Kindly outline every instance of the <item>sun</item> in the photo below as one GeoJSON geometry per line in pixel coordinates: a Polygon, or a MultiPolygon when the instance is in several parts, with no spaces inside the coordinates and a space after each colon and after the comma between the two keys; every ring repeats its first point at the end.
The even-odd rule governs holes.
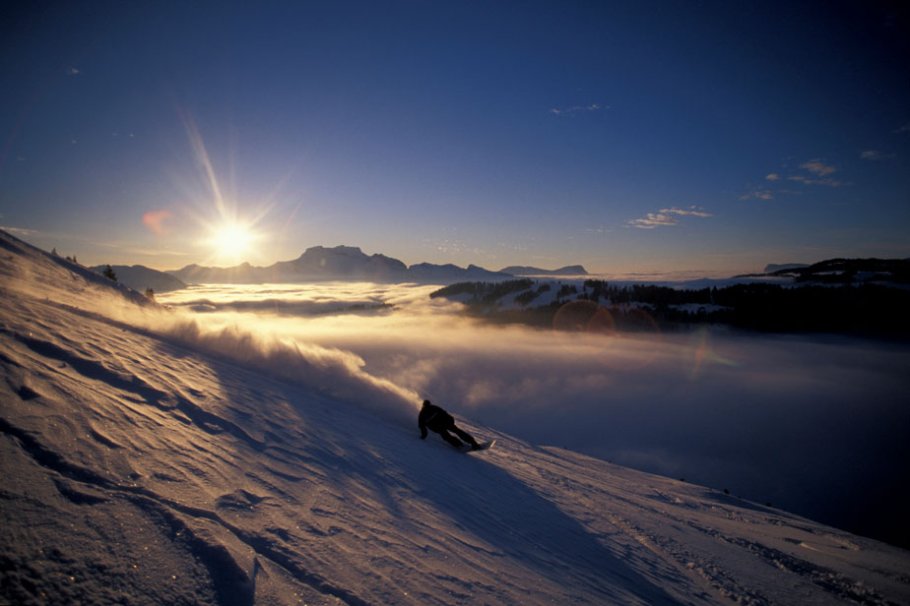
{"type": "Polygon", "coordinates": [[[211,248],[214,256],[218,261],[235,263],[245,260],[245,256],[252,252],[257,236],[251,226],[237,221],[228,221],[211,228],[211,232],[207,242],[211,248]]]}
{"type": "Polygon", "coordinates": [[[241,205],[234,196],[225,196],[211,159],[200,134],[191,119],[187,118],[186,127],[194,154],[201,171],[200,183],[207,186],[205,191],[198,190],[198,211],[190,210],[189,214],[199,225],[201,233],[195,244],[210,252],[203,261],[206,265],[233,266],[241,263],[260,260],[261,252],[260,247],[265,243],[267,247],[271,237],[260,225],[274,205],[274,200],[266,200],[258,204],[245,203],[241,205]]]}

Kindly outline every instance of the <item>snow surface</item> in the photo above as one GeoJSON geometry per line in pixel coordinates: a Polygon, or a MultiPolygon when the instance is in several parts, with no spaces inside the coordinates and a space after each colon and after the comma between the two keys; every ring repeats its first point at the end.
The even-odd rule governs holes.
{"type": "Polygon", "coordinates": [[[257,604],[854,604],[910,603],[910,553],[703,487],[631,470],[564,450],[525,443],[497,430],[460,420],[475,436],[497,440],[496,449],[461,455],[433,435],[422,443],[416,427],[417,394],[365,373],[356,357],[342,351],[303,346],[233,328],[213,330],[180,314],[159,309],[98,276],[0,233],[0,465],[0,603],[257,604]]]}

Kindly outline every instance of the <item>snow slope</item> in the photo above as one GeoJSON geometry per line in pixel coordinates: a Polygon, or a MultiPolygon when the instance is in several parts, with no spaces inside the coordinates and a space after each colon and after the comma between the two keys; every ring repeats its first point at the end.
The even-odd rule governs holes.
{"type": "Polygon", "coordinates": [[[435,436],[421,443],[416,426],[416,394],[365,373],[350,354],[291,343],[238,328],[217,331],[154,306],[98,276],[0,233],[0,463],[0,603],[29,604],[117,603],[140,604],[728,604],[910,604],[910,555],[905,551],[695,485],[638,472],[562,450],[523,443],[491,428],[463,424],[480,438],[498,438],[497,448],[481,454],[459,455],[435,436]]]}

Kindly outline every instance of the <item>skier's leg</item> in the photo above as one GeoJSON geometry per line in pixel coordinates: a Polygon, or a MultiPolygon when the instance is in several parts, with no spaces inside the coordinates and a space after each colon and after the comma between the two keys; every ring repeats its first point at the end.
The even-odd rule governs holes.
{"type": "Polygon", "coordinates": [[[460,449],[463,445],[461,441],[453,435],[449,434],[447,430],[443,430],[438,433],[446,440],[446,441],[454,447],[460,449]]]}
{"type": "Polygon", "coordinates": [[[469,444],[474,448],[477,448],[479,445],[475,439],[469,434],[455,425],[453,425],[450,429],[455,433],[463,440],[469,444]]]}

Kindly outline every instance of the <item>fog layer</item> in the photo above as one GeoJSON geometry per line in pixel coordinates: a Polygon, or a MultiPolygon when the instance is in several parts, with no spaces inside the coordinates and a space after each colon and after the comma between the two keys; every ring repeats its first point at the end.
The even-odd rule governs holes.
{"type": "Polygon", "coordinates": [[[482,435],[485,426],[540,444],[561,446],[629,466],[729,490],[749,499],[770,503],[860,533],[907,545],[910,535],[903,513],[910,502],[910,493],[901,480],[909,474],[910,451],[903,435],[909,425],[906,369],[910,367],[910,347],[834,337],[743,335],[719,329],[700,329],[691,333],[611,336],[489,325],[462,317],[460,304],[428,299],[433,287],[358,284],[322,284],[305,286],[209,287],[175,293],[161,299],[192,314],[192,323],[171,327],[176,339],[198,330],[212,350],[229,351],[240,360],[249,340],[254,362],[267,371],[313,383],[366,405],[395,410],[394,417],[406,424],[413,402],[425,396],[474,423],[482,435]]]}

